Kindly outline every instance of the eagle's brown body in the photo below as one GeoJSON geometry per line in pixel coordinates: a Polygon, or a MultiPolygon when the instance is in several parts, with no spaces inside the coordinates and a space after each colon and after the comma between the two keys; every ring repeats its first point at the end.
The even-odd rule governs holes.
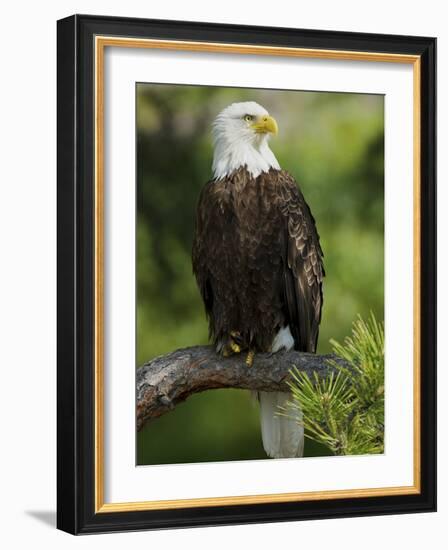
{"type": "Polygon", "coordinates": [[[323,256],[314,220],[306,203],[293,178],[286,171],[272,169],[254,178],[244,167],[221,179],[209,181],[203,188],[199,200],[193,249],[193,267],[208,316],[211,335],[216,345],[225,345],[233,331],[240,333],[243,347],[261,352],[270,351],[274,338],[279,330],[289,324],[296,350],[312,352],[316,350],[322,303],[323,256]]]}

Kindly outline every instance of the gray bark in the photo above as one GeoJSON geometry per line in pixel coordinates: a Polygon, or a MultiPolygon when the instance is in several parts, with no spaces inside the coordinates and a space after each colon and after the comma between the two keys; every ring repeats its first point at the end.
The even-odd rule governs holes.
{"type": "Polygon", "coordinates": [[[167,355],[155,358],[137,369],[137,430],[141,429],[146,421],[160,416],[168,412],[191,395],[206,390],[221,388],[234,388],[263,391],[288,391],[287,381],[290,380],[290,370],[294,367],[310,375],[315,373],[324,378],[336,369],[327,362],[331,359],[343,365],[344,361],[334,355],[318,355],[294,351],[260,354],[256,354],[253,366],[249,368],[245,363],[245,352],[225,359],[219,356],[211,346],[196,346],[175,351],[167,355]]]}

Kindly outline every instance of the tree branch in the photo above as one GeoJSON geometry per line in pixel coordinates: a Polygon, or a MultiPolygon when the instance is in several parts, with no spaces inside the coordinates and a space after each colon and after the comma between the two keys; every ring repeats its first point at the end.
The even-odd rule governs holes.
{"type": "Polygon", "coordinates": [[[245,363],[245,353],[226,358],[219,356],[211,346],[196,346],[175,351],[167,355],[158,357],[148,362],[137,370],[137,430],[141,429],[147,420],[158,417],[173,409],[176,405],[195,393],[211,389],[224,388],[236,388],[263,391],[288,391],[287,381],[290,377],[290,369],[294,367],[311,375],[315,372],[324,378],[336,369],[327,363],[329,359],[345,365],[343,360],[334,355],[318,355],[294,351],[284,352],[257,354],[253,366],[249,368],[245,363]]]}

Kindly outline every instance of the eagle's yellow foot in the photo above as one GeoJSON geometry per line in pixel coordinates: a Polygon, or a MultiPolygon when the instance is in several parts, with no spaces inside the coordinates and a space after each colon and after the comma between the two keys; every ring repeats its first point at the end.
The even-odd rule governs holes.
{"type": "Polygon", "coordinates": [[[234,352],[232,353],[238,354],[242,351],[241,346],[238,342],[239,340],[241,343],[241,336],[239,332],[237,331],[231,331],[230,336],[231,336],[229,345],[231,350],[234,352]]]}
{"type": "Polygon", "coordinates": [[[240,353],[241,351],[241,349],[239,345],[232,341],[230,343],[230,349],[236,354],[240,353]]]}
{"type": "Polygon", "coordinates": [[[239,331],[231,331],[228,341],[222,348],[221,353],[223,357],[229,357],[234,354],[238,354],[242,352],[243,348],[243,341],[241,335],[239,331]]]}
{"type": "Polygon", "coordinates": [[[254,360],[255,354],[254,350],[250,349],[248,352],[245,362],[248,367],[252,367],[254,360]]]}

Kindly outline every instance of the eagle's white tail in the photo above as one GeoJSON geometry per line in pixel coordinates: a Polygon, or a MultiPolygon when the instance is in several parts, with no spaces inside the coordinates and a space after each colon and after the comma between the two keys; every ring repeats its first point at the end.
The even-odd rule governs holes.
{"type": "Polygon", "coordinates": [[[304,433],[303,426],[300,425],[301,419],[301,412],[295,409],[289,409],[286,414],[291,414],[292,418],[278,415],[279,407],[287,407],[287,401],[291,401],[291,394],[280,392],[259,392],[261,430],[264,449],[268,456],[272,458],[284,458],[299,457],[303,456],[304,442],[304,433]]]}
{"type": "MultiPolygon", "coordinates": [[[[264,448],[267,455],[273,458],[286,458],[299,457],[303,456],[304,444],[304,430],[301,424],[302,419],[302,415],[301,411],[291,407],[287,407],[287,402],[292,401],[292,397],[290,393],[277,392],[259,392],[258,395],[260,406],[260,415],[262,438],[264,448]],[[279,407],[287,408],[284,412],[289,416],[282,416],[278,414],[280,412],[279,407]]],[[[288,326],[278,332],[274,340],[271,349],[273,353],[283,349],[289,350],[294,348],[294,340],[288,326]]]]}

